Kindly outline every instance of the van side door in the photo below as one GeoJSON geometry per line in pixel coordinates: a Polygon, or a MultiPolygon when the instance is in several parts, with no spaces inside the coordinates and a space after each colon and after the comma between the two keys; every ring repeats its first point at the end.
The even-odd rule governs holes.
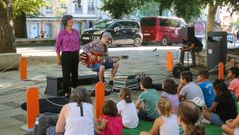
{"type": "Polygon", "coordinates": [[[163,40],[161,39],[166,38],[169,44],[170,42],[171,44],[172,38],[172,29],[174,28],[171,27],[171,23],[170,19],[167,19],[163,18],[165,19],[160,19],[159,25],[159,27],[160,25],[159,30],[161,34],[160,35],[160,39],[163,40]]]}

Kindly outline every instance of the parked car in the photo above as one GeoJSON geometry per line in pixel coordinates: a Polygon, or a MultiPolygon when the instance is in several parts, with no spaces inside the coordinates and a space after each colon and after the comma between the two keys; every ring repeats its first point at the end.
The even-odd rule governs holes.
{"type": "Polygon", "coordinates": [[[163,45],[168,45],[172,43],[180,43],[182,38],[182,33],[181,28],[186,26],[186,24],[184,20],[180,18],[170,17],[165,17],[159,16],[157,17],[145,17],[141,18],[140,22],[143,35],[143,42],[160,42],[162,46],[163,45]]]}
{"type": "Polygon", "coordinates": [[[133,44],[133,46],[140,46],[143,39],[142,33],[141,32],[141,28],[139,22],[134,20],[102,20],[94,25],[93,28],[86,29],[82,34],[81,37],[81,42],[82,44],[86,44],[90,42],[95,39],[101,39],[101,37],[104,32],[108,32],[111,34],[112,38],[110,41],[110,44],[122,45],[125,44],[133,44]]]}

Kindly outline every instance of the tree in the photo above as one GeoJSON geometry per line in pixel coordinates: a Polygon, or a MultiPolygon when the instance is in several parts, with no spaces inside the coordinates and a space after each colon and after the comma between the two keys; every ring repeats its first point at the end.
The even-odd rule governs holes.
{"type": "Polygon", "coordinates": [[[118,19],[130,14],[131,13],[136,9],[144,4],[144,1],[142,0],[102,0],[103,5],[101,9],[104,11],[106,11],[110,13],[113,18],[118,19]]]}
{"type": "Polygon", "coordinates": [[[0,53],[3,53],[16,52],[15,43],[15,37],[14,28],[15,26],[15,31],[18,36],[19,34],[19,37],[26,37],[26,15],[30,15],[38,14],[39,12],[40,7],[44,5],[44,1],[42,0],[0,0],[0,44],[0,53]],[[20,36],[20,35],[24,35],[25,36],[20,36]]]}
{"type": "Polygon", "coordinates": [[[158,3],[159,15],[162,16],[163,14],[163,10],[170,9],[172,5],[174,0],[153,0],[158,3]]]}
{"type": "Polygon", "coordinates": [[[14,0],[12,4],[13,4],[13,17],[14,23],[15,37],[18,38],[27,38],[26,18],[28,16],[35,16],[40,14],[40,8],[46,5],[45,1],[43,0],[14,0]]]}
{"type": "Polygon", "coordinates": [[[13,26],[12,13],[13,9],[12,11],[12,1],[10,0],[1,0],[0,3],[0,36],[0,53],[16,52],[16,49],[14,44],[15,40],[13,26]]]}
{"type": "Polygon", "coordinates": [[[143,16],[155,16],[159,15],[159,13],[158,6],[156,2],[150,2],[146,3],[142,6],[132,13],[131,12],[130,16],[134,16],[139,18],[143,16]]]}
{"type": "Polygon", "coordinates": [[[200,3],[196,0],[174,0],[173,3],[173,7],[175,15],[179,17],[184,18],[185,21],[188,22],[192,22],[194,19],[199,17],[201,13],[203,8],[205,8],[205,5],[201,3],[200,3]]]}

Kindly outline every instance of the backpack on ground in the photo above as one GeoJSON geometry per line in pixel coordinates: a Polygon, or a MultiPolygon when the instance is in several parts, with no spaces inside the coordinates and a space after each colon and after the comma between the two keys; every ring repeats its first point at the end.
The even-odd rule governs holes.
{"type": "Polygon", "coordinates": [[[34,131],[33,135],[46,135],[46,129],[51,126],[55,126],[57,122],[58,118],[59,115],[55,113],[45,112],[47,113],[40,114],[37,118],[35,124],[34,131]]]}

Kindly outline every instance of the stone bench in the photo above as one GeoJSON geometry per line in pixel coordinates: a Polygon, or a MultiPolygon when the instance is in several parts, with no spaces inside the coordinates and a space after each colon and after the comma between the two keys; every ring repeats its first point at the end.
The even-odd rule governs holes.
{"type": "Polygon", "coordinates": [[[19,66],[19,58],[21,55],[22,54],[12,53],[3,53],[1,54],[0,55],[0,71],[4,71],[13,69],[17,69],[19,66]]]}
{"type": "Polygon", "coordinates": [[[55,43],[55,38],[31,38],[33,39],[27,38],[16,38],[16,46],[53,46],[55,43]]]}

